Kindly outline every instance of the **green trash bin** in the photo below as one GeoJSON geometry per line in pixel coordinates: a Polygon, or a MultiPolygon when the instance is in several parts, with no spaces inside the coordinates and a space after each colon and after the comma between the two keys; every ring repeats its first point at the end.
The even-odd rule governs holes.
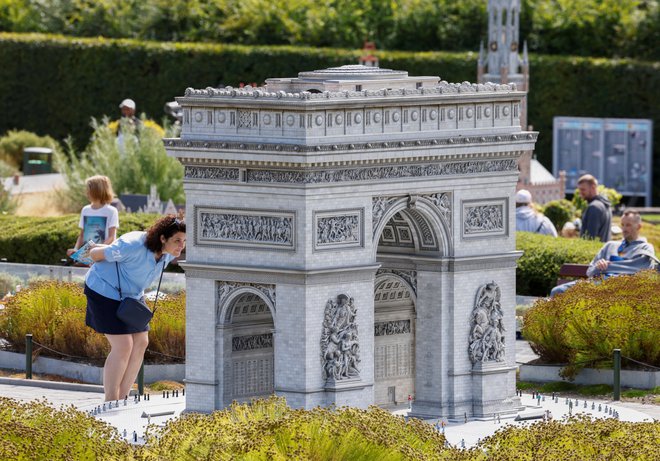
{"type": "Polygon", "coordinates": [[[26,147],[23,152],[23,171],[24,175],[48,174],[52,172],[52,158],[53,150],[49,148],[39,147],[26,147]]]}

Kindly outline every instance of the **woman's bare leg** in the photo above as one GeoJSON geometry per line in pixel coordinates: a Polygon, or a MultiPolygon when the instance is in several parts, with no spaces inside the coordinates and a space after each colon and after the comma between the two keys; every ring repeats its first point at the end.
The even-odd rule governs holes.
{"type": "Polygon", "coordinates": [[[106,359],[103,372],[103,382],[106,401],[112,401],[117,400],[121,397],[120,388],[121,383],[126,371],[133,348],[133,336],[129,334],[117,335],[105,334],[111,346],[111,351],[106,359]]]}
{"type": "Polygon", "coordinates": [[[119,394],[122,399],[128,395],[132,386],[135,381],[143,360],[145,351],[148,345],[148,332],[132,333],[132,348],[129,359],[119,386],[119,394]]]}

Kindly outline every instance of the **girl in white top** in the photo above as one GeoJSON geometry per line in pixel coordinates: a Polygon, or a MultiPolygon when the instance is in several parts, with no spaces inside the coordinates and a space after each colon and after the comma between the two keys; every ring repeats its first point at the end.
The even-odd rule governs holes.
{"type": "Polygon", "coordinates": [[[97,175],[86,179],[85,183],[86,187],[86,193],[90,203],[82,208],[79,225],[80,232],[74,248],[67,250],[67,255],[69,256],[79,249],[83,244],[91,240],[98,244],[111,244],[116,238],[118,225],[119,225],[117,209],[110,204],[113,198],[114,194],[110,180],[105,176],[97,175]]]}

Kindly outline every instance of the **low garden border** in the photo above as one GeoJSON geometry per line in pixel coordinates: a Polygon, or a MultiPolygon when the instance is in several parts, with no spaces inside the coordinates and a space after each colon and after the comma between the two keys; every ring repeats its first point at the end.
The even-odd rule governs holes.
{"type": "MultiPolygon", "coordinates": [[[[68,361],[45,357],[38,357],[33,361],[32,368],[32,373],[57,375],[91,384],[102,384],[103,368],[98,366],[82,363],[68,361]]],[[[150,383],[165,380],[177,381],[182,382],[185,376],[185,364],[165,364],[151,365],[145,364],[144,369],[144,379],[145,383],[150,383]]],[[[0,368],[22,371],[25,371],[26,359],[24,354],[7,351],[0,351],[0,368]]]]}
{"type": "MultiPolygon", "coordinates": [[[[562,365],[549,365],[523,364],[519,366],[520,374],[520,380],[528,382],[546,382],[567,381],[558,374],[563,367],[562,365]]],[[[660,386],[660,371],[621,370],[621,387],[640,389],[651,389],[660,386]]],[[[578,372],[573,382],[576,384],[585,385],[603,384],[614,385],[614,370],[610,369],[598,369],[584,368],[578,372]]]]}

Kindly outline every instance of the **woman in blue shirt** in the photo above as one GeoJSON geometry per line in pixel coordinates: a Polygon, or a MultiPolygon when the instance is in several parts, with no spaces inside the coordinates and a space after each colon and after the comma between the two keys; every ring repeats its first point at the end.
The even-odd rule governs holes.
{"type": "Polygon", "coordinates": [[[139,371],[148,342],[148,334],[149,326],[139,331],[121,321],[115,314],[120,302],[119,286],[123,297],[142,299],[144,292],[160,275],[163,269],[174,259],[179,256],[185,247],[186,237],[186,226],[184,221],[178,219],[172,214],[160,219],[145,232],[130,232],[123,235],[110,245],[95,244],[89,254],[95,262],[87,273],[85,281],[85,293],[87,297],[86,324],[98,332],[104,334],[110,343],[111,349],[104,366],[103,379],[106,402],[122,399],[128,395],[139,371]]]}

